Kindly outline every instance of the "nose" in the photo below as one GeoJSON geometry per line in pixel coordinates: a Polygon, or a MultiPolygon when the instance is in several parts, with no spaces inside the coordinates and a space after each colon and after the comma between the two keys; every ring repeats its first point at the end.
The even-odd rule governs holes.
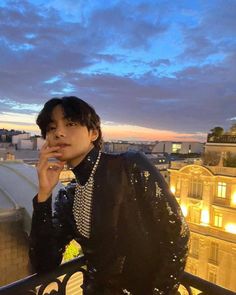
{"type": "Polygon", "coordinates": [[[58,138],[65,137],[66,133],[65,135],[65,131],[63,127],[62,126],[58,126],[56,129],[54,134],[56,138],[58,138]]]}

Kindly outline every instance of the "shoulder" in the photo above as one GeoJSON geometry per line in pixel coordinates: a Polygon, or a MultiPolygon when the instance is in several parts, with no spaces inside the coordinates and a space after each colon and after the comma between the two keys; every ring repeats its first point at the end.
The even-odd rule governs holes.
{"type": "Polygon", "coordinates": [[[105,162],[108,166],[110,165],[113,167],[121,167],[125,169],[128,173],[137,172],[148,171],[153,174],[154,174],[158,173],[158,169],[154,166],[144,153],[136,151],[127,151],[129,152],[117,153],[102,153],[103,162],[105,162]]]}
{"type": "Polygon", "coordinates": [[[102,156],[101,158],[103,162],[121,163],[122,162],[125,160],[125,154],[127,153],[114,153],[102,152],[102,156]]]}
{"type": "Polygon", "coordinates": [[[126,151],[128,152],[116,153],[109,153],[103,152],[102,155],[103,159],[109,161],[120,161],[139,164],[144,163],[142,164],[146,163],[151,164],[151,163],[147,157],[143,153],[135,151],[126,151]]]}
{"type": "Polygon", "coordinates": [[[145,154],[137,151],[126,151],[128,152],[116,153],[112,153],[102,152],[102,154],[105,159],[118,160],[134,161],[138,161],[142,159],[145,161],[149,161],[145,154]]]}
{"type": "Polygon", "coordinates": [[[123,156],[125,161],[128,165],[132,167],[140,170],[144,170],[157,171],[157,169],[147,157],[144,153],[135,151],[129,151],[123,154],[123,156]]]}
{"type": "Polygon", "coordinates": [[[140,179],[147,181],[147,179],[151,182],[157,182],[160,186],[164,187],[168,186],[167,185],[164,179],[159,170],[150,160],[144,153],[140,152],[130,152],[132,151],[125,153],[124,152],[123,156],[125,159],[125,164],[126,170],[130,176],[135,175],[140,179]]]}

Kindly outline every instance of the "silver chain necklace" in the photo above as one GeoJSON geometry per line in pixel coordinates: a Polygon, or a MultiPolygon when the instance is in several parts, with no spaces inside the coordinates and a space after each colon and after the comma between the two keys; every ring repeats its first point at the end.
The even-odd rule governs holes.
{"type": "Polygon", "coordinates": [[[87,181],[84,185],[80,185],[78,182],[75,189],[75,196],[73,206],[73,212],[74,218],[76,222],[77,228],[81,235],[87,238],[90,238],[91,224],[91,208],[93,192],[94,184],[94,176],[100,160],[101,155],[101,151],[99,151],[99,153],[90,175],[87,181]]]}

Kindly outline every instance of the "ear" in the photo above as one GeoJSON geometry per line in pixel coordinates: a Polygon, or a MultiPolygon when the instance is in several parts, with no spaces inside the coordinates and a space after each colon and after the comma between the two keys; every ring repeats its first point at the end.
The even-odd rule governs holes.
{"type": "Polygon", "coordinates": [[[99,131],[96,129],[90,131],[91,133],[91,141],[93,142],[97,140],[95,139],[97,139],[99,135],[99,131]]]}

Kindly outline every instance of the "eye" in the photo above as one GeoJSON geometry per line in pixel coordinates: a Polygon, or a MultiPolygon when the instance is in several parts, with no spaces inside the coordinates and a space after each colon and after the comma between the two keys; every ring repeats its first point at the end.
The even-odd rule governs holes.
{"type": "Polygon", "coordinates": [[[69,121],[68,123],[67,121],[67,126],[77,126],[78,125],[77,122],[69,121]]]}
{"type": "Polygon", "coordinates": [[[48,126],[47,130],[48,132],[52,131],[56,129],[56,127],[51,125],[52,126],[48,126]]]}

